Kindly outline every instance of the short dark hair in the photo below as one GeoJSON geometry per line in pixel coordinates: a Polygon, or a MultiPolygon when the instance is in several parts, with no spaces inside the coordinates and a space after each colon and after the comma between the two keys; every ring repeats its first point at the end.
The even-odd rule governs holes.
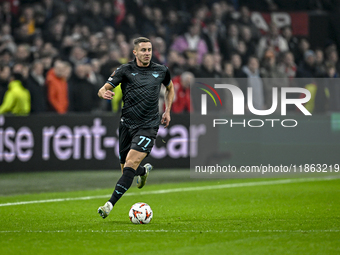
{"type": "Polygon", "coordinates": [[[139,37],[133,40],[134,48],[135,48],[140,44],[138,43],[147,42],[151,42],[150,39],[149,39],[145,37],[139,37]]]}

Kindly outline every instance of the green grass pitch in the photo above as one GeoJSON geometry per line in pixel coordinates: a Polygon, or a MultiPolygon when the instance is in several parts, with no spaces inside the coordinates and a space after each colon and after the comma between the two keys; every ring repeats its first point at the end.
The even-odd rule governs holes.
{"type": "MultiPolygon", "coordinates": [[[[34,191],[19,195],[22,191],[0,196],[0,254],[163,254],[317,254],[340,254],[340,178],[324,178],[316,179],[246,179],[191,181],[176,183],[148,183],[142,190],[138,190],[134,185],[116,205],[109,217],[104,220],[97,214],[97,208],[105,203],[112,191],[115,179],[111,188],[99,189],[93,187],[81,190],[68,187],[69,191],[51,191],[38,193],[34,191]],[[130,222],[128,216],[129,207],[136,202],[147,202],[153,210],[154,216],[150,224],[142,225],[135,225],[130,222]]],[[[5,176],[12,186],[20,175],[5,176]]],[[[50,176],[57,181],[58,172],[50,176]]],[[[25,180],[29,183],[29,177],[25,176],[25,180]]],[[[42,175],[45,182],[47,175],[42,175]]],[[[63,178],[69,176],[65,173],[63,178]]]]}

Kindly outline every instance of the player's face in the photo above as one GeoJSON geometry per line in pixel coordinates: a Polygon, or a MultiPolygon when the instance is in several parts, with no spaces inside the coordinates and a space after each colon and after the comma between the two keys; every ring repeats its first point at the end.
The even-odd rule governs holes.
{"type": "Polygon", "coordinates": [[[135,48],[133,52],[136,57],[137,61],[137,64],[140,64],[144,66],[148,66],[151,60],[152,54],[152,46],[150,42],[141,42],[143,43],[139,43],[138,47],[135,48]]]}

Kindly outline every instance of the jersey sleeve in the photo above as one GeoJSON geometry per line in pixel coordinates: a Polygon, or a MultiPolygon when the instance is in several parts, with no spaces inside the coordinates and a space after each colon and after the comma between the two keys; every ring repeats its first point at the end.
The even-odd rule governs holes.
{"type": "Polygon", "coordinates": [[[164,78],[162,82],[165,86],[168,86],[169,85],[171,80],[171,76],[168,68],[166,66],[166,73],[164,78]]]}
{"type": "Polygon", "coordinates": [[[121,67],[120,67],[116,69],[110,76],[106,82],[107,83],[108,83],[114,87],[116,87],[123,81],[124,73],[124,69],[121,67]]]}

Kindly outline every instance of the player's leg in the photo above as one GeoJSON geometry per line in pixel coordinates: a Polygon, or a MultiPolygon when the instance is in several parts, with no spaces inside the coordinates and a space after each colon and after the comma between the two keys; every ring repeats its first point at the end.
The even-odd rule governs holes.
{"type": "MultiPolygon", "coordinates": [[[[146,164],[145,167],[140,166],[140,164],[145,157],[151,152],[158,129],[145,129],[137,130],[136,132],[132,131],[133,136],[130,149],[128,153],[125,158],[125,151],[120,149],[121,164],[124,163],[123,174],[117,183],[114,191],[109,201],[113,207],[116,203],[124,194],[130,187],[136,174],[141,174],[138,177],[139,183],[138,187],[140,188],[144,186],[149,173],[152,168],[151,164],[146,164]]],[[[122,149],[124,146],[122,143],[122,149]]]]}
{"type": "MultiPolygon", "coordinates": [[[[146,171],[144,166],[139,165],[136,170],[135,176],[145,175],[146,171]]],[[[123,174],[124,164],[121,164],[121,170],[123,174]]]]}
{"type": "Polygon", "coordinates": [[[138,187],[141,188],[145,185],[148,175],[152,167],[150,164],[146,164],[143,168],[140,164],[145,157],[149,154],[153,146],[154,142],[158,129],[158,127],[153,129],[148,129],[136,130],[132,132],[126,132],[127,128],[121,126],[119,131],[120,151],[120,160],[122,171],[122,176],[118,181],[116,185],[115,189],[109,201],[103,206],[98,208],[98,212],[103,218],[107,217],[115,204],[130,187],[133,181],[135,175],[138,175],[137,184],[138,187]],[[129,137],[133,137],[131,144],[131,147],[130,144],[131,138],[129,137]]]}
{"type": "Polygon", "coordinates": [[[153,167],[150,163],[146,163],[143,167],[141,165],[140,167],[144,169],[144,170],[143,174],[138,174],[136,173],[137,177],[138,175],[136,183],[138,188],[141,189],[145,185],[150,172],[153,168],[153,167]]]}
{"type": "Polygon", "coordinates": [[[109,201],[112,205],[113,207],[119,199],[123,196],[126,191],[130,188],[136,173],[136,169],[137,169],[141,162],[146,156],[147,154],[143,152],[141,152],[131,149],[127,155],[125,165],[124,163],[123,173],[117,183],[114,191],[109,201]]]}
{"type": "MultiPolygon", "coordinates": [[[[140,129],[133,138],[132,140],[131,149],[142,152],[146,152],[147,156],[151,151],[154,145],[154,144],[158,130],[158,126],[154,128],[140,129]]],[[[142,188],[145,184],[149,174],[153,167],[151,164],[148,163],[143,166],[139,166],[136,170],[137,182],[137,186],[138,188],[142,188]]]]}
{"type": "MultiPolygon", "coordinates": [[[[125,162],[128,152],[129,152],[132,138],[131,134],[128,128],[120,124],[119,129],[119,155],[122,174],[121,178],[120,178],[116,184],[115,190],[114,190],[111,199],[115,193],[121,193],[120,189],[116,190],[118,184],[123,185],[121,183],[125,181],[126,175],[130,176],[129,172],[126,172],[124,177],[124,168],[125,162]]],[[[106,218],[109,214],[113,208],[114,204],[110,200],[105,203],[105,205],[98,208],[98,212],[102,218],[106,218]]]]}

